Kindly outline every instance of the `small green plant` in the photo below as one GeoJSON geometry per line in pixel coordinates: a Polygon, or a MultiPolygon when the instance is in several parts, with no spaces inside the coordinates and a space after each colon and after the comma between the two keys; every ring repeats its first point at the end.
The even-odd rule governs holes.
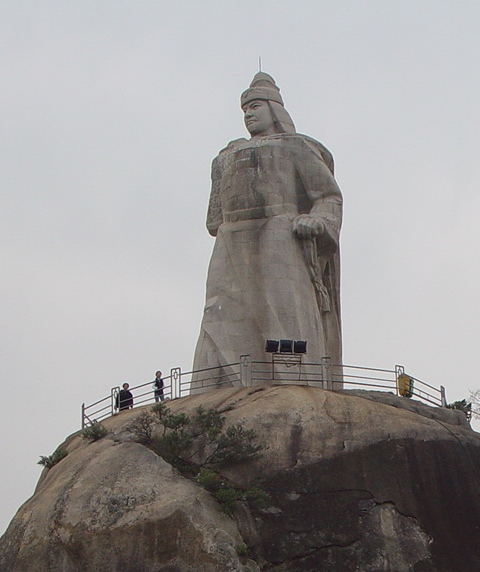
{"type": "Polygon", "coordinates": [[[219,490],[213,495],[220,504],[222,504],[224,512],[229,516],[233,516],[236,501],[241,500],[241,495],[240,491],[233,487],[226,487],[219,490]]]}
{"type": "Polygon", "coordinates": [[[169,414],[165,416],[161,422],[164,428],[164,433],[168,429],[175,431],[181,431],[189,425],[190,421],[187,415],[183,413],[178,414],[169,414]]]}
{"type": "Polygon", "coordinates": [[[153,435],[153,431],[156,421],[154,415],[150,412],[142,411],[126,428],[127,430],[132,432],[135,436],[137,441],[140,443],[147,445],[151,444],[153,435]]]}
{"type": "Polygon", "coordinates": [[[126,427],[133,433],[136,441],[146,445],[188,478],[195,478],[196,482],[212,494],[221,505],[227,515],[232,516],[237,501],[247,502],[256,507],[263,507],[269,505],[270,499],[267,493],[259,489],[250,489],[246,490],[238,488],[217,472],[218,468],[229,465],[246,462],[258,458],[265,446],[256,442],[257,435],[254,430],[246,429],[239,423],[225,428],[226,418],[216,410],[198,407],[192,416],[183,413],[173,414],[165,403],[157,403],[147,412],[143,412],[126,427]],[[153,431],[158,425],[161,431],[153,431]]]}
{"type": "Polygon", "coordinates": [[[235,548],[236,550],[237,555],[242,559],[244,559],[248,557],[248,548],[246,544],[242,543],[241,544],[237,544],[235,548]]]}
{"type": "Polygon", "coordinates": [[[200,405],[195,411],[195,416],[191,422],[191,433],[194,438],[203,437],[207,443],[212,443],[219,437],[225,424],[225,418],[217,411],[212,409],[206,410],[200,405]]]}
{"type": "Polygon", "coordinates": [[[240,463],[257,458],[265,446],[262,444],[255,443],[256,433],[253,429],[245,429],[240,423],[227,427],[224,433],[218,436],[217,445],[216,449],[209,459],[210,463],[216,465],[223,465],[236,463],[240,463]]]}
{"type": "Polygon", "coordinates": [[[233,425],[225,429],[226,419],[217,410],[198,407],[193,416],[189,416],[184,413],[172,414],[167,406],[161,402],[151,408],[151,413],[143,413],[129,426],[139,442],[150,445],[153,450],[180,471],[193,476],[202,467],[219,467],[224,465],[249,461],[257,457],[265,446],[255,443],[256,435],[255,430],[247,430],[240,424],[233,425]],[[153,426],[158,422],[163,428],[163,433],[153,438],[152,434],[153,426]]]}
{"type": "Polygon", "coordinates": [[[151,411],[161,420],[167,415],[169,414],[169,409],[167,405],[163,402],[159,402],[152,406],[151,411]]]}
{"type": "Polygon", "coordinates": [[[236,501],[241,501],[246,502],[253,507],[260,509],[265,508],[271,505],[271,499],[269,493],[259,488],[242,489],[237,487],[224,477],[214,470],[206,468],[202,468],[196,478],[196,482],[212,494],[217,501],[222,505],[225,512],[232,517],[236,501]]]}
{"type": "Polygon", "coordinates": [[[452,409],[459,410],[463,412],[466,416],[468,420],[470,420],[472,415],[472,402],[467,402],[464,398],[463,400],[452,402],[454,403],[448,404],[446,406],[447,408],[452,409]]]}
{"type": "Polygon", "coordinates": [[[163,434],[155,439],[152,444],[152,449],[167,462],[184,474],[189,474],[195,471],[195,465],[191,460],[191,454],[189,453],[193,441],[190,435],[183,430],[172,430],[163,434]]]}
{"type": "Polygon", "coordinates": [[[206,468],[202,468],[196,478],[197,483],[210,492],[216,492],[221,489],[224,484],[219,474],[215,471],[206,468]]]}
{"type": "Polygon", "coordinates": [[[96,441],[104,437],[108,432],[104,425],[96,421],[94,421],[91,425],[83,430],[81,434],[83,438],[92,442],[96,441]]]}
{"type": "Polygon", "coordinates": [[[271,498],[268,492],[262,489],[258,488],[252,488],[245,491],[244,498],[248,503],[256,508],[262,509],[271,506],[271,498]]]}
{"type": "Polygon", "coordinates": [[[69,454],[65,449],[59,448],[50,456],[40,456],[40,459],[37,464],[41,465],[48,469],[52,468],[54,466],[58,463],[69,454]]]}

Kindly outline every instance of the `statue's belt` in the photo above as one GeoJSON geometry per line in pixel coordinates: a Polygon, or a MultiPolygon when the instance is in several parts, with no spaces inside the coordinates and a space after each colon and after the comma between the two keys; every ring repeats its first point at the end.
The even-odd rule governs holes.
{"type": "Polygon", "coordinates": [[[224,213],[224,222],[234,222],[246,220],[266,218],[283,215],[298,215],[298,208],[294,205],[274,205],[270,206],[256,207],[224,213]]]}

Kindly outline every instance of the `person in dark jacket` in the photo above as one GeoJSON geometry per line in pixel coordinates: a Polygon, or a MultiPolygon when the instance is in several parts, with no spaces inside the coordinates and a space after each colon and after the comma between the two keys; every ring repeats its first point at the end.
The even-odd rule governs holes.
{"type": "Polygon", "coordinates": [[[129,389],[129,383],[124,383],[116,399],[116,407],[121,411],[133,408],[133,396],[129,389]]]}
{"type": "Polygon", "coordinates": [[[153,382],[152,386],[154,390],[154,394],[155,400],[156,402],[163,401],[164,399],[164,395],[163,391],[164,387],[164,383],[162,377],[162,373],[161,371],[157,371],[155,380],[153,382]]]}

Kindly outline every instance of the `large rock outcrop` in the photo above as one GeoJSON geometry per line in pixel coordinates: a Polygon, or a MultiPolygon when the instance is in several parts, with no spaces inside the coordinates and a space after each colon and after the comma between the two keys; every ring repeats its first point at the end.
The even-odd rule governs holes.
{"type": "Polygon", "coordinates": [[[144,446],[133,441],[126,427],[142,409],[122,413],[104,422],[110,433],[100,441],[89,444],[76,434],[63,444],[70,454],[57,465],[43,474],[34,496],[21,507],[0,543],[0,572],[211,572],[271,570],[277,572],[324,571],[347,572],[478,572],[480,568],[480,435],[470,430],[463,413],[424,406],[389,394],[373,392],[332,392],[306,387],[286,386],[265,388],[226,389],[170,402],[171,411],[191,413],[200,404],[223,411],[228,423],[242,422],[257,432],[258,440],[269,445],[260,460],[229,468],[223,473],[240,487],[259,482],[271,495],[271,506],[259,510],[240,503],[233,518],[227,517],[209,493],[182,475],[144,446]],[[240,548],[248,545],[248,559],[240,548]]]}

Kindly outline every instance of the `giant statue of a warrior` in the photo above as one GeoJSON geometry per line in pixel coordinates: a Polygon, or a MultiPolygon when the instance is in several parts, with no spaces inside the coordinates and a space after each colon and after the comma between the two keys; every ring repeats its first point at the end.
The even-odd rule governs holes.
{"type": "Polygon", "coordinates": [[[340,281],[339,236],[342,219],[342,196],[333,174],[334,169],[332,155],[322,144],[307,136],[296,133],[293,121],[284,107],[280,91],[270,75],[259,71],[241,98],[245,124],[252,138],[234,140],[214,159],[212,167],[212,186],[207,218],[207,229],[216,239],[208,272],[205,310],[194,359],[194,370],[222,366],[238,362],[241,355],[246,354],[256,361],[266,361],[271,358],[264,352],[266,339],[290,339],[307,341],[307,362],[320,364],[322,357],[331,357],[332,364],[341,365],[340,281]]]}

